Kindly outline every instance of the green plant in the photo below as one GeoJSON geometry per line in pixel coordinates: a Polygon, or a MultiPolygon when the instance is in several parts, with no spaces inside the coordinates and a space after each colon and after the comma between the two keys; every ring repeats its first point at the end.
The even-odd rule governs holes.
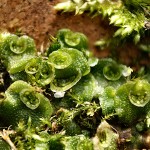
{"type": "Polygon", "coordinates": [[[79,15],[85,12],[89,13],[91,16],[95,16],[100,15],[104,17],[109,19],[109,23],[112,24],[117,27],[117,29],[114,34],[110,38],[106,39],[100,39],[100,40],[96,42],[96,45],[101,47],[102,48],[103,48],[110,45],[110,46],[118,44],[120,45],[123,41],[130,38],[133,39],[134,43],[138,43],[142,37],[145,35],[146,29],[150,29],[146,26],[148,21],[149,23],[150,2],[147,0],[141,0],[137,1],[133,0],[132,1],[126,0],[119,0],[115,1],[109,0],[86,0],[88,1],[82,0],[67,0],[67,1],[56,4],[55,9],[59,11],[66,12],[75,12],[76,15],[79,15]]]}
{"type": "Polygon", "coordinates": [[[0,133],[1,139],[0,143],[7,149],[30,150],[35,149],[48,150],[46,149],[72,150],[117,149],[118,147],[121,149],[125,148],[132,149],[149,148],[149,142],[150,118],[150,96],[149,92],[150,87],[149,70],[134,72],[134,77],[133,79],[132,69],[110,58],[103,58],[101,59],[95,58],[88,48],[87,37],[83,34],[74,32],[68,29],[60,29],[56,35],[56,37],[52,37],[52,42],[44,53],[37,55],[37,51],[35,51],[35,45],[33,41],[30,37],[23,36],[19,37],[13,34],[1,34],[0,51],[0,58],[2,66],[0,71],[0,82],[2,89],[0,92],[0,126],[2,130],[0,133]],[[26,59],[19,60],[23,57],[26,59]]]}

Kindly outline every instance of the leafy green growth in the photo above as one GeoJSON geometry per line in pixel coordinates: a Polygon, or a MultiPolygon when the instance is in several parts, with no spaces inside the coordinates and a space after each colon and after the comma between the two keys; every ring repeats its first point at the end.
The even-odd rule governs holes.
{"type": "Polygon", "coordinates": [[[32,126],[32,121],[30,117],[29,118],[26,124],[22,119],[18,124],[18,125],[15,130],[16,132],[15,134],[11,136],[11,138],[16,146],[17,150],[21,150],[30,149],[28,150],[34,149],[38,149],[45,150],[49,149],[49,142],[48,144],[50,137],[50,135],[46,132],[48,131],[43,130],[38,127],[36,127],[36,128],[32,126]]]}
{"type": "Polygon", "coordinates": [[[48,62],[49,61],[43,59],[39,57],[37,57],[32,59],[26,64],[25,69],[25,71],[27,75],[28,80],[31,84],[41,86],[43,87],[49,84],[50,84],[50,83],[54,78],[55,74],[54,73],[54,66],[48,62]]]}
{"type": "Polygon", "coordinates": [[[0,110],[0,117],[3,122],[5,125],[6,126],[10,126],[11,124],[14,129],[21,120],[22,120],[27,123],[28,117],[31,117],[33,125],[34,126],[40,125],[41,123],[40,118],[42,118],[49,119],[53,112],[52,107],[48,99],[42,94],[37,92],[36,89],[24,81],[19,80],[10,85],[12,86],[10,86],[5,92],[5,96],[6,95],[2,101],[1,99],[0,110]]]}
{"type": "Polygon", "coordinates": [[[80,128],[74,120],[75,116],[79,113],[77,109],[77,112],[76,110],[70,111],[66,109],[65,109],[61,108],[63,109],[58,110],[57,114],[59,115],[58,122],[61,126],[63,126],[64,131],[65,129],[66,135],[70,135],[70,136],[74,135],[81,134],[81,130],[80,128]]]}
{"type": "Polygon", "coordinates": [[[48,55],[53,51],[57,50],[61,48],[74,48],[82,51],[86,49],[88,49],[88,42],[87,37],[83,34],[79,32],[74,32],[68,29],[61,29],[57,32],[56,37],[57,38],[53,38],[52,36],[52,43],[48,49],[47,54],[48,55]]]}
{"type": "Polygon", "coordinates": [[[117,141],[119,136],[117,132],[113,129],[114,128],[110,126],[112,125],[109,125],[106,121],[102,121],[98,127],[97,130],[95,137],[93,139],[95,149],[101,149],[112,150],[116,150],[118,146],[118,145],[117,141]]]}
{"type": "Polygon", "coordinates": [[[17,72],[23,71],[27,62],[32,58],[35,57],[36,53],[36,49],[35,44],[32,38],[29,37],[24,35],[20,37],[17,36],[17,35],[6,33],[1,33],[0,36],[0,42],[1,40],[0,47],[0,58],[2,61],[2,62],[7,69],[7,71],[11,74],[13,74],[17,72]]]}
{"type": "Polygon", "coordinates": [[[90,150],[93,150],[93,145],[90,139],[86,137],[83,135],[78,135],[74,136],[66,137],[63,139],[63,142],[65,146],[65,150],[88,150],[86,149],[90,150]]]}
{"type": "MultiPolygon", "coordinates": [[[[141,40],[140,39],[145,31],[145,21],[148,21],[149,17],[148,16],[150,9],[150,4],[149,0],[143,0],[139,1],[133,0],[132,1],[128,0],[122,0],[124,1],[119,0],[115,1],[105,0],[91,0],[87,1],[81,0],[76,1],[68,0],[67,1],[56,4],[55,9],[59,11],[68,12],[75,12],[75,14],[81,14],[87,11],[90,15],[94,16],[101,15],[108,18],[110,23],[119,28],[117,30],[114,34],[113,37],[118,37],[117,40],[124,39],[130,37],[132,37],[134,42],[137,43],[141,40]]],[[[112,39],[108,42],[102,42],[101,40],[97,42],[97,45],[101,46],[105,43],[106,45],[111,43],[112,45],[112,39]]]]}
{"type": "Polygon", "coordinates": [[[93,100],[91,99],[93,99],[95,95],[95,91],[96,83],[94,76],[91,74],[89,74],[83,77],[82,78],[75,86],[73,86],[69,92],[69,95],[78,102],[80,103],[82,102],[89,101],[89,102],[93,100]]]}
{"type": "Polygon", "coordinates": [[[143,80],[138,80],[138,79],[134,81],[130,81],[120,86],[116,92],[115,101],[115,110],[118,115],[120,119],[120,121],[124,122],[126,124],[132,124],[137,120],[144,116],[145,113],[147,113],[147,110],[145,110],[146,106],[146,105],[150,105],[148,104],[150,100],[149,97],[149,91],[150,85],[147,81],[143,80]],[[128,112],[128,116],[127,114],[128,112]]]}
{"type": "Polygon", "coordinates": [[[110,114],[116,113],[115,112],[115,108],[114,104],[115,92],[116,92],[115,88],[111,86],[107,86],[104,90],[103,94],[99,97],[100,103],[102,109],[102,113],[106,116],[110,114]]]}
{"type": "Polygon", "coordinates": [[[49,56],[49,62],[53,64],[55,69],[55,78],[53,82],[51,84],[51,90],[54,91],[65,91],[69,89],[77,83],[81,78],[83,76],[87,75],[90,71],[90,67],[88,64],[87,60],[83,54],[83,53],[76,49],[70,48],[65,48],[52,52],[49,56]],[[66,73],[67,71],[67,75],[66,73]]]}
{"type": "MultiPolygon", "coordinates": [[[[0,85],[3,89],[0,89],[0,126],[3,131],[0,131],[0,135],[6,145],[6,149],[31,150],[50,150],[91,150],[108,149],[115,150],[119,147],[121,149],[127,148],[128,149],[135,149],[147,148],[150,144],[147,142],[150,124],[150,82],[149,73],[142,69],[137,74],[135,71],[134,76],[138,79],[132,79],[132,69],[110,58],[104,58],[100,59],[95,57],[88,49],[87,37],[81,33],[72,31],[68,29],[61,29],[57,33],[47,51],[38,55],[36,51],[34,41],[30,37],[24,36],[19,36],[12,34],[0,34],[0,61],[2,65],[0,69],[0,85]],[[4,129],[11,126],[12,130],[4,129]],[[127,125],[129,129],[125,129],[127,125]]],[[[119,11],[116,7],[120,8],[116,2],[104,1],[97,1],[96,9],[99,3],[104,3],[110,9],[110,2],[112,6],[111,10],[119,11]]],[[[96,11],[94,0],[93,3],[93,11],[96,11]]],[[[77,1],[71,1],[71,3],[77,3],[77,1]]],[[[87,4],[92,1],[86,1],[87,4]]]]}
{"type": "Polygon", "coordinates": [[[127,78],[131,76],[132,69],[131,68],[118,63],[114,60],[110,58],[101,58],[103,59],[99,59],[98,64],[91,68],[91,72],[96,80],[95,94],[95,98],[96,97],[100,98],[99,97],[104,94],[103,93],[106,87],[113,86],[111,87],[117,88],[124,83],[125,83],[127,78]]]}

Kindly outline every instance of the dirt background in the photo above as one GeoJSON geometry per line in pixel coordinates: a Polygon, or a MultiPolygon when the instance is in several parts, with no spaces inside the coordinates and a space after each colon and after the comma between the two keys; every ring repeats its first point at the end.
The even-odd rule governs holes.
{"type": "MultiPolygon", "coordinates": [[[[35,40],[37,46],[37,50],[40,50],[42,45],[46,48],[49,42],[50,35],[55,35],[58,29],[64,28],[68,28],[74,31],[82,32],[88,37],[90,49],[94,51],[94,54],[99,57],[112,57],[112,51],[108,49],[101,51],[94,47],[94,42],[102,38],[109,37],[115,29],[109,25],[108,21],[101,18],[100,16],[93,18],[85,14],[80,16],[75,16],[74,13],[68,14],[70,13],[59,13],[54,10],[53,6],[61,0],[0,0],[0,31],[8,31],[12,33],[21,32],[30,36],[35,40]]],[[[147,54],[142,55],[144,54],[131,44],[127,44],[120,48],[116,48],[116,50],[113,54],[115,53],[115,57],[122,63],[129,65],[132,67],[142,66],[148,64],[149,58],[147,54]]]]}

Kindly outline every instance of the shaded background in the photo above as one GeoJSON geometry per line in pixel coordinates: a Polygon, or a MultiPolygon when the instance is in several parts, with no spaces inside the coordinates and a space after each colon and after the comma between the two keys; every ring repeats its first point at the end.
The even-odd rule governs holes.
{"type": "Polygon", "coordinates": [[[149,62],[149,57],[147,53],[146,54],[140,51],[132,44],[126,44],[112,51],[111,49],[100,50],[94,46],[94,42],[102,38],[110,37],[114,31],[114,27],[110,26],[108,21],[103,19],[99,16],[92,18],[86,14],[78,16],[75,16],[74,13],[64,13],[56,12],[53,8],[54,5],[61,1],[59,0],[0,0],[0,31],[8,31],[12,33],[21,32],[30,36],[35,40],[37,46],[37,50],[41,49],[42,44],[45,50],[49,42],[50,35],[56,36],[55,35],[58,29],[64,28],[68,28],[74,31],[78,31],[84,33],[88,37],[90,50],[93,50],[95,55],[98,57],[114,57],[120,62],[124,64],[129,65],[134,69],[144,65],[145,67],[149,62]]]}

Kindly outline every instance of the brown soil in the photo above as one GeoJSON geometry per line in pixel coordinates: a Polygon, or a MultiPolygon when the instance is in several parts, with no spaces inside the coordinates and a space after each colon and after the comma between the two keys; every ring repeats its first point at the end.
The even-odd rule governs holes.
{"type": "MultiPolygon", "coordinates": [[[[1,0],[0,5],[0,31],[8,31],[14,33],[19,31],[30,36],[35,40],[38,50],[40,50],[42,44],[46,48],[50,35],[55,35],[58,29],[65,28],[69,28],[74,31],[78,31],[84,33],[88,37],[89,41],[90,49],[95,50],[95,54],[99,57],[110,57],[110,51],[108,50],[102,51],[98,51],[94,46],[94,42],[102,38],[109,37],[107,36],[111,35],[114,29],[109,26],[108,22],[100,17],[91,18],[91,17],[87,15],[75,16],[72,12],[72,14],[67,13],[61,14],[63,13],[57,13],[52,7],[59,1],[57,0],[12,0],[1,0]]],[[[123,63],[129,65],[136,64],[138,59],[142,60],[137,64],[143,65],[147,64],[148,60],[149,59],[141,58],[141,53],[132,45],[124,45],[117,53],[118,59],[123,63]]]]}

